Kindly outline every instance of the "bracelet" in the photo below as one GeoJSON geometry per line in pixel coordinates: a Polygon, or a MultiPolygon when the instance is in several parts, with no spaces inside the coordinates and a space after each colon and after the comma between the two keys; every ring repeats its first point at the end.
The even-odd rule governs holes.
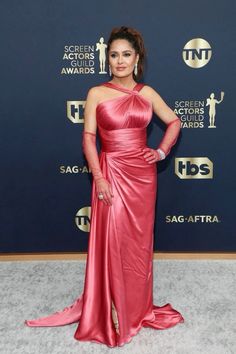
{"type": "Polygon", "coordinates": [[[164,151],[162,151],[159,147],[156,151],[158,152],[161,159],[161,160],[165,159],[166,155],[165,155],[164,151]]]}

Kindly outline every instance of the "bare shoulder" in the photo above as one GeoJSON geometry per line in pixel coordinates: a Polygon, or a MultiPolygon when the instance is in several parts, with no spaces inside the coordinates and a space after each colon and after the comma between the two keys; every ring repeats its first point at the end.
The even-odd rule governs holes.
{"type": "Polygon", "coordinates": [[[87,100],[91,102],[92,101],[95,105],[98,104],[103,97],[106,96],[107,92],[105,87],[101,85],[97,85],[90,88],[87,93],[87,100]]]}
{"type": "Polygon", "coordinates": [[[166,107],[166,103],[164,99],[161,96],[158,91],[153,88],[150,86],[145,84],[142,89],[142,92],[145,97],[151,101],[155,112],[166,107]]]}
{"type": "Polygon", "coordinates": [[[100,98],[100,94],[101,95],[99,86],[93,86],[88,89],[87,94],[85,106],[85,110],[95,110],[100,98]]]}
{"type": "Polygon", "coordinates": [[[98,86],[92,86],[94,87],[90,87],[87,93],[87,98],[95,99],[98,98],[101,91],[100,87],[98,86]]]}
{"type": "Polygon", "coordinates": [[[142,92],[147,95],[149,99],[151,99],[159,97],[161,98],[160,94],[154,89],[150,86],[146,84],[145,83],[142,89],[142,92]]]}

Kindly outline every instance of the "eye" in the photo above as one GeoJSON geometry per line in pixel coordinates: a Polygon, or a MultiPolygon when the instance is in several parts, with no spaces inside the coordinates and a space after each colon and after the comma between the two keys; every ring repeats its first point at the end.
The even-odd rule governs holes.
{"type": "MultiPolygon", "coordinates": [[[[117,54],[113,53],[109,55],[113,58],[117,57],[116,56],[116,55],[117,54]]],[[[126,57],[128,57],[132,54],[130,53],[125,53],[124,56],[126,57]]]]}

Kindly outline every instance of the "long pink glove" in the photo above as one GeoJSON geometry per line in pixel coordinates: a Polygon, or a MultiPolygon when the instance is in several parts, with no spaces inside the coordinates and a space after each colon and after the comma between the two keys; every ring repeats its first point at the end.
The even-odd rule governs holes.
{"type": "Polygon", "coordinates": [[[181,126],[181,122],[179,118],[174,119],[174,120],[167,124],[167,128],[163,137],[158,147],[157,151],[159,154],[161,159],[165,158],[169,153],[172,147],[176,142],[180,132],[181,126]],[[159,148],[162,151],[158,151],[159,148]],[[164,154],[161,153],[164,152],[164,154]]]}
{"type": "Polygon", "coordinates": [[[103,175],[103,174],[101,170],[97,149],[96,144],[96,134],[91,132],[85,131],[84,129],[83,134],[82,145],[84,154],[85,154],[87,161],[92,173],[96,188],[97,195],[100,200],[102,196],[102,201],[107,205],[112,205],[112,198],[114,197],[110,183],[103,175]]]}
{"type": "Polygon", "coordinates": [[[154,163],[158,161],[163,160],[168,155],[170,151],[172,146],[176,143],[178,136],[180,132],[181,124],[180,118],[176,118],[169,123],[167,124],[167,128],[163,137],[157,149],[153,148],[147,147],[143,149],[143,153],[144,157],[148,163],[154,163]]]}
{"type": "Polygon", "coordinates": [[[96,134],[91,132],[85,131],[84,129],[82,137],[82,145],[83,151],[86,157],[88,164],[90,168],[95,182],[96,182],[101,179],[105,179],[101,170],[96,145],[96,134]]]}

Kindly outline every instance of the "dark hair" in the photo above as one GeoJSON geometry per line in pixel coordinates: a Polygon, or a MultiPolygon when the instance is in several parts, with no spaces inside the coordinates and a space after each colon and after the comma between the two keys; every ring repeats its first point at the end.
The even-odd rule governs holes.
{"type": "Polygon", "coordinates": [[[110,36],[107,43],[107,50],[109,54],[110,47],[112,42],[117,39],[125,39],[130,42],[130,43],[135,50],[137,55],[138,54],[139,54],[139,58],[137,72],[138,70],[137,77],[133,72],[133,78],[137,80],[138,80],[142,77],[144,70],[144,63],[146,56],[146,51],[144,46],[144,42],[142,36],[139,31],[133,28],[124,26],[120,26],[122,27],[116,27],[112,29],[110,36]]]}

